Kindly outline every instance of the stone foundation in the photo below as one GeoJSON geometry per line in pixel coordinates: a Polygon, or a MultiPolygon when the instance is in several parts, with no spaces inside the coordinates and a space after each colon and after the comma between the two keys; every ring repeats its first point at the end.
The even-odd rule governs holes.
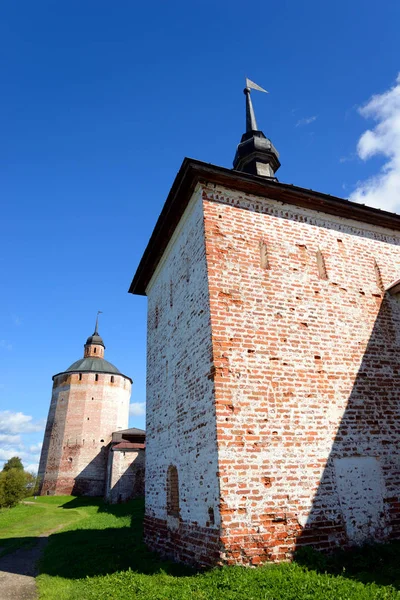
{"type": "Polygon", "coordinates": [[[221,547],[218,529],[209,527],[200,527],[193,523],[185,523],[176,518],[176,523],[169,523],[165,520],[158,519],[153,517],[145,516],[144,523],[144,540],[150,549],[169,559],[198,567],[210,567],[220,563],[221,547]]]}

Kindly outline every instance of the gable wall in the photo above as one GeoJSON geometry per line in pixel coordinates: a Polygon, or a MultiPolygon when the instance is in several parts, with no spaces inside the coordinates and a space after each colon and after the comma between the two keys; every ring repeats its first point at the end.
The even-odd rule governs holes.
{"type": "Polygon", "coordinates": [[[385,286],[400,276],[400,233],[255,197],[247,197],[211,184],[203,190],[207,260],[214,360],[222,535],[226,562],[252,563],[289,558],[296,547],[310,543],[324,548],[398,536],[399,480],[399,386],[398,347],[400,339],[400,304],[379,288],[374,263],[376,259],[385,286]],[[324,256],[328,279],[320,279],[316,256],[319,248],[324,256]],[[261,268],[259,242],[266,243],[269,268],[261,268]],[[351,498],[349,493],[355,489],[360,491],[351,498]]]}

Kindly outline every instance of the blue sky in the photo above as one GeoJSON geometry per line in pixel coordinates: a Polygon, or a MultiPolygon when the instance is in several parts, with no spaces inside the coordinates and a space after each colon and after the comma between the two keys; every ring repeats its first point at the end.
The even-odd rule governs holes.
{"type": "Polygon", "coordinates": [[[134,380],[132,425],[144,427],[146,324],[146,298],[129,296],[128,287],[178,168],[185,155],[229,168],[244,127],[244,81],[245,75],[270,91],[269,95],[253,93],[258,125],[279,150],[282,166],[278,174],[279,180],[395,210],[400,197],[400,35],[400,3],[394,0],[378,5],[370,0],[325,2],[284,0],[278,3],[225,1],[139,3],[123,0],[114,3],[99,1],[23,1],[3,3],[0,9],[0,163],[1,211],[0,230],[2,286],[0,297],[0,459],[17,452],[27,465],[36,465],[51,394],[51,377],[82,356],[84,339],[93,331],[96,312],[102,310],[100,329],[106,344],[106,358],[134,380]]]}

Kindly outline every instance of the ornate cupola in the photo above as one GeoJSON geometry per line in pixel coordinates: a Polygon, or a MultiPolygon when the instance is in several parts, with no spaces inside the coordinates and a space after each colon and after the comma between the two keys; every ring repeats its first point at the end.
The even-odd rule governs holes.
{"type": "Polygon", "coordinates": [[[233,163],[234,170],[275,179],[275,172],[280,168],[279,154],[269,139],[265,136],[263,132],[258,130],[250,93],[252,88],[267,93],[267,91],[248,79],[246,79],[246,88],[243,90],[246,97],[246,131],[242,136],[241,141],[237,148],[233,163]]]}
{"type": "Polygon", "coordinates": [[[86,342],[84,346],[84,357],[100,358],[104,358],[104,354],[105,346],[103,340],[98,332],[98,316],[101,311],[99,311],[97,315],[96,320],[95,330],[93,334],[87,338],[86,342]]]}

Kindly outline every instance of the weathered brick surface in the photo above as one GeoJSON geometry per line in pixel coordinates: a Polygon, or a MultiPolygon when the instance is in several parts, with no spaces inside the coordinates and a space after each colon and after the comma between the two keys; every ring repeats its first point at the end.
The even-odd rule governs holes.
{"type": "Polygon", "coordinates": [[[400,306],[397,300],[382,293],[376,277],[375,260],[385,286],[400,274],[400,237],[398,233],[258,198],[242,198],[238,193],[211,187],[203,191],[214,360],[222,532],[226,561],[252,563],[289,558],[296,547],[309,542],[321,548],[389,538],[394,532],[393,514],[399,494],[399,452],[398,391],[400,382],[397,349],[400,333],[400,306]],[[261,268],[260,241],[267,245],[269,268],[261,268]],[[318,253],[323,255],[324,266],[322,270],[318,253]]]}
{"type": "Polygon", "coordinates": [[[194,195],[149,285],[147,450],[146,477],[146,538],[150,546],[185,562],[200,562],[202,544],[214,538],[214,526],[221,533],[212,560],[248,564],[290,558],[296,547],[309,543],[321,548],[399,537],[399,371],[397,351],[400,339],[400,303],[381,290],[400,275],[400,237],[398,232],[272,201],[205,184],[194,195]],[[170,463],[178,468],[180,509],[179,520],[167,522],[166,472],[170,463]],[[208,508],[214,509],[215,525],[210,527],[208,508]],[[193,530],[200,533],[196,544],[193,530]]]}
{"type": "Polygon", "coordinates": [[[171,241],[149,290],[146,430],[146,523],[153,523],[151,529],[146,529],[146,539],[151,547],[169,553],[172,547],[169,536],[165,536],[164,526],[167,522],[167,472],[171,465],[177,467],[179,483],[179,518],[171,521],[174,545],[181,534],[183,540],[192,527],[204,533],[206,538],[197,537],[200,555],[209,530],[216,534],[210,525],[210,508],[214,511],[215,526],[219,523],[218,503],[219,497],[215,415],[213,397],[211,334],[202,206],[199,196],[187,210],[181,227],[171,241]],[[163,524],[158,531],[156,523],[163,524]],[[175,530],[178,519],[180,526],[175,530]]]}
{"type": "Polygon", "coordinates": [[[111,448],[108,454],[107,481],[106,486],[106,500],[111,503],[125,502],[130,499],[138,497],[144,497],[145,489],[145,449],[132,449],[120,450],[111,448]]]}
{"type": "Polygon", "coordinates": [[[112,383],[110,374],[99,373],[97,382],[94,373],[62,373],[54,378],[52,397],[44,439],[38,475],[41,482],[41,494],[68,494],[100,496],[104,494],[107,468],[107,455],[112,432],[127,428],[131,385],[130,380],[121,375],[114,375],[112,383]]]}
{"type": "Polygon", "coordinates": [[[184,563],[204,567],[209,567],[218,563],[220,559],[220,553],[221,545],[219,533],[217,529],[209,527],[202,527],[194,523],[181,521],[176,527],[171,527],[167,520],[157,519],[146,515],[144,521],[144,540],[153,550],[157,551],[160,555],[184,563]]]}

